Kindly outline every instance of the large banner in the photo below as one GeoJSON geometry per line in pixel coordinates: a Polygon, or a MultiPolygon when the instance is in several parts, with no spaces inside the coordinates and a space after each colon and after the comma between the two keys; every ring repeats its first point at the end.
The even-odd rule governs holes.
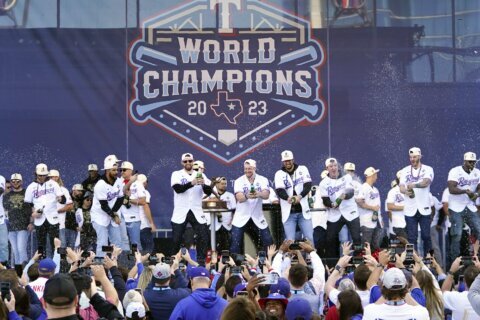
{"type": "Polygon", "coordinates": [[[231,182],[243,174],[243,161],[249,157],[257,161],[258,173],[272,180],[275,172],[281,166],[280,153],[286,149],[293,151],[296,162],[307,166],[318,185],[325,158],[332,156],[343,162],[355,162],[360,177],[368,166],[380,168],[378,187],[384,200],[396,172],[408,164],[408,149],[413,146],[421,147],[424,156],[423,161],[435,169],[432,191],[438,196],[445,187],[448,169],[462,163],[464,151],[478,151],[479,88],[478,84],[437,83],[412,83],[408,70],[415,56],[414,28],[348,28],[312,29],[306,20],[264,1],[199,0],[151,14],[139,29],[0,29],[0,125],[1,131],[0,174],[8,178],[13,172],[21,172],[26,184],[32,180],[35,164],[42,162],[60,171],[68,188],[87,177],[87,164],[96,163],[102,169],[104,157],[110,154],[132,162],[136,169],[148,176],[154,216],[158,227],[169,228],[173,202],[173,191],[170,186],[170,173],[181,168],[180,157],[183,152],[192,152],[195,158],[205,162],[207,176],[226,176],[231,182]]]}

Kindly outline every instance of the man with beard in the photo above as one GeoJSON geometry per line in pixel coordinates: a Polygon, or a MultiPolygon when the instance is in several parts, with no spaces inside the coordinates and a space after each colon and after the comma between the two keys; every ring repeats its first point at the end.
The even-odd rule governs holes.
{"type": "Polygon", "coordinates": [[[95,185],[100,179],[101,178],[98,172],[98,168],[96,164],[90,164],[89,163],[88,168],[89,177],[82,182],[82,184],[84,191],[89,191],[93,193],[94,187],[95,185]]]}
{"type": "Polygon", "coordinates": [[[400,187],[400,191],[406,195],[404,203],[404,210],[408,240],[408,242],[414,244],[417,250],[418,225],[420,225],[424,254],[428,253],[431,248],[430,227],[430,217],[431,213],[430,196],[430,186],[433,181],[434,173],[432,167],[421,163],[422,154],[420,148],[416,147],[412,147],[409,151],[409,157],[411,165],[407,166],[401,170],[400,187]]]}
{"type": "Polygon", "coordinates": [[[304,166],[295,163],[293,154],[290,150],[286,150],[281,153],[281,158],[283,165],[281,169],[276,172],[274,180],[277,195],[280,199],[280,203],[282,215],[282,222],[284,226],[285,236],[287,240],[296,240],[295,234],[298,225],[305,238],[314,244],[312,221],[307,197],[312,187],[312,181],[308,169],[304,166]]]}
{"type": "Polygon", "coordinates": [[[477,208],[475,202],[479,195],[480,183],[480,170],[475,167],[477,159],[475,153],[471,152],[464,153],[464,162],[462,166],[458,166],[451,169],[448,176],[448,186],[449,192],[448,207],[450,215],[451,224],[452,224],[450,231],[451,242],[450,246],[451,252],[450,256],[453,262],[460,253],[460,243],[464,221],[470,227],[477,238],[480,236],[480,218],[477,212],[477,208]]]}
{"type": "Polygon", "coordinates": [[[288,299],[284,296],[278,293],[273,293],[267,296],[269,297],[259,299],[258,302],[261,308],[265,313],[268,319],[282,320],[286,319],[285,316],[285,311],[288,304],[288,299]]]}
{"type": "MultiPolygon", "coordinates": [[[[217,252],[220,252],[222,250],[229,250],[231,241],[232,217],[232,212],[223,212],[221,216],[221,222],[219,216],[217,216],[216,229],[217,248],[217,252]]],[[[227,181],[226,177],[219,177],[214,180],[215,182],[215,186],[212,191],[217,194],[221,200],[225,201],[229,210],[235,210],[236,206],[235,196],[230,192],[227,191],[227,181]]],[[[211,197],[215,197],[215,195],[211,195],[211,197]]]]}
{"type": "Polygon", "coordinates": [[[173,172],[171,176],[171,186],[174,191],[174,208],[171,220],[173,235],[173,252],[178,252],[181,246],[183,237],[187,223],[191,224],[197,237],[197,253],[199,258],[205,258],[209,243],[209,233],[206,216],[202,208],[202,202],[203,194],[209,195],[213,192],[211,186],[205,183],[206,177],[202,172],[197,172],[193,170],[193,165],[194,159],[192,153],[186,153],[181,156],[183,169],[173,172]]]}

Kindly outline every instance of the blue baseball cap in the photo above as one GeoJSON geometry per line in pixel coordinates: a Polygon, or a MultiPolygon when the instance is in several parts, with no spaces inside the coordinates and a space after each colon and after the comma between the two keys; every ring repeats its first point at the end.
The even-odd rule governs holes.
{"type": "Polygon", "coordinates": [[[289,301],[288,300],[284,295],[277,293],[272,293],[267,296],[269,297],[259,299],[258,302],[263,311],[264,308],[265,310],[266,303],[269,301],[276,300],[282,303],[284,307],[284,310],[287,306],[289,301]]]}
{"type": "Polygon", "coordinates": [[[198,277],[205,277],[209,278],[210,277],[210,273],[206,268],[202,267],[193,267],[188,270],[188,277],[191,279],[198,277]]]}
{"type": "Polygon", "coordinates": [[[270,285],[270,288],[269,293],[272,294],[277,293],[286,297],[288,297],[290,293],[290,285],[289,281],[285,278],[279,278],[277,284],[274,284],[270,285]]]}
{"type": "Polygon", "coordinates": [[[311,307],[308,301],[302,298],[297,297],[293,297],[295,298],[289,300],[288,304],[285,311],[286,319],[289,320],[293,320],[297,318],[310,319],[312,319],[311,318],[313,314],[311,307]]]}
{"type": "Polygon", "coordinates": [[[238,292],[241,291],[246,291],[246,286],[247,284],[243,282],[242,282],[238,284],[237,284],[234,289],[233,293],[233,297],[236,297],[238,292]]]}
{"type": "Polygon", "coordinates": [[[47,273],[55,271],[56,267],[56,263],[51,259],[49,258],[45,258],[47,259],[42,259],[39,263],[38,267],[38,271],[41,273],[47,273]]]}

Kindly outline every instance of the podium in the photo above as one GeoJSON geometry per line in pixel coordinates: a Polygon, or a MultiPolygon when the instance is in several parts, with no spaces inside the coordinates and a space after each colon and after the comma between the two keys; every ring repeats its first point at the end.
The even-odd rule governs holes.
{"type": "Polygon", "coordinates": [[[210,215],[210,229],[211,233],[210,237],[211,243],[211,247],[212,251],[216,251],[216,232],[217,216],[224,212],[228,212],[233,210],[228,209],[225,201],[221,200],[217,198],[209,198],[202,201],[202,208],[205,213],[210,215]]]}

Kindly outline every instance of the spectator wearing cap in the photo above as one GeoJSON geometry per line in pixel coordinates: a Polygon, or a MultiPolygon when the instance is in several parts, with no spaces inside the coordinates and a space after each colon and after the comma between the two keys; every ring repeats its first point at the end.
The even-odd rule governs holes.
{"type": "MultiPolygon", "coordinates": [[[[54,248],[54,239],[59,237],[59,221],[58,204],[65,205],[67,200],[63,192],[58,183],[53,180],[47,180],[49,172],[47,165],[41,163],[36,166],[35,173],[35,180],[26,188],[24,202],[32,207],[32,217],[34,220],[38,246],[47,249],[46,245],[47,237],[50,244],[50,248],[54,248]]],[[[48,257],[52,257],[52,252],[47,252],[48,257]]]]}
{"type": "MultiPolygon", "coordinates": [[[[77,234],[76,231],[76,222],[74,218],[73,221],[74,227],[67,230],[66,227],[67,213],[71,212],[74,208],[73,201],[69,192],[67,188],[65,188],[63,181],[58,170],[53,169],[49,171],[48,178],[58,183],[66,200],[66,204],[57,204],[57,211],[59,214],[59,237],[63,247],[67,247],[74,248],[77,234]]],[[[69,220],[71,226],[72,215],[71,215],[69,220]]]]}
{"type": "Polygon", "coordinates": [[[30,286],[37,295],[40,300],[44,296],[45,284],[50,278],[54,276],[57,266],[57,264],[50,258],[40,260],[38,267],[39,277],[34,281],[30,283],[30,286]]]}
{"type": "Polygon", "coordinates": [[[123,203],[124,198],[123,187],[123,181],[119,177],[117,180],[118,165],[119,159],[114,155],[108,155],[104,161],[104,167],[105,173],[95,185],[94,190],[93,204],[90,212],[92,224],[97,234],[97,240],[96,257],[102,257],[106,254],[102,250],[102,246],[107,246],[109,242],[123,248],[119,228],[121,221],[119,211],[123,203]]]}
{"type": "Polygon", "coordinates": [[[247,232],[259,249],[263,248],[267,252],[267,247],[273,243],[269,228],[262,209],[262,199],[265,200],[269,198],[269,183],[268,179],[256,173],[257,167],[256,161],[248,158],[244,163],[244,175],[235,180],[234,185],[234,191],[237,202],[236,211],[232,221],[232,241],[230,249],[230,253],[239,253],[243,252],[242,247],[244,240],[244,233],[247,232]]]}
{"type": "Polygon", "coordinates": [[[122,178],[125,185],[124,187],[125,199],[124,204],[121,209],[122,215],[122,224],[125,220],[126,230],[128,234],[127,243],[129,238],[131,244],[137,244],[138,249],[142,250],[140,238],[141,223],[140,214],[140,208],[146,204],[146,191],[143,182],[136,181],[137,176],[133,177],[133,170],[134,168],[132,162],[124,161],[121,166],[122,174],[122,178]]]}
{"type": "Polygon", "coordinates": [[[290,284],[288,280],[282,277],[280,279],[279,277],[277,284],[274,284],[270,285],[269,294],[277,293],[287,298],[291,296],[290,288],[290,284]]]}
{"type": "Polygon", "coordinates": [[[314,244],[312,221],[312,215],[309,209],[308,196],[312,186],[312,180],[309,171],[306,166],[295,163],[293,153],[288,150],[284,150],[281,154],[282,168],[275,173],[274,182],[277,194],[280,200],[280,204],[282,215],[282,221],[284,228],[286,240],[296,240],[296,230],[298,225],[304,237],[314,244]]]}
{"type": "Polygon", "coordinates": [[[387,194],[386,203],[386,211],[388,212],[389,222],[389,229],[391,234],[402,237],[406,239],[408,238],[406,231],[406,224],[404,212],[404,207],[405,195],[401,193],[399,185],[399,179],[402,171],[398,171],[396,175],[396,179],[391,183],[391,188],[387,194]]]}
{"type": "Polygon", "coordinates": [[[476,235],[480,235],[480,217],[477,212],[477,208],[474,201],[479,197],[480,183],[480,170],[475,167],[477,161],[476,154],[472,152],[468,152],[464,154],[463,165],[454,167],[449,171],[448,178],[448,187],[450,195],[448,202],[451,223],[450,236],[450,257],[452,261],[460,255],[460,243],[464,221],[476,235]]]}
{"type": "Polygon", "coordinates": [[[82,185],[83,184],[74,184],[72,187],[71,197],[74,205],[74,209],[75,211],[81,206],[83,199],[84,191],[85,191],[82,185]]]}
{"type": "Polygon", "coordinates": [[[430,186],[434,178],[434,173],[433,168],[420,162],[423,156],[419,147],[414,147],[409,150],[410,165],[401,170],[400,185],[400,191],[406,195],[404,203],[404,210],[408,240],[408,242],[414,244],[417,250],[418,227],[420,224],[421,236],[423,243],[423,253],[428,253],[431,248],[430,227],[430,217],[431,213],[430,196],[430,186]]]}
{"type": "Polygon", "coordinates": [[[78,232],[80,232],[80,245],[83,250],[90,251],[95,251],[96,249],[95,245],[97,237],[95,229],[93,228],[90,211],[92,206],[93,194],[88,190],[83,196],[81,207],[76,210],[75,214],[78,225],[78,232]]]}
{"type": "Polygon", "coordinates": [[[174,207],[171,220],[172,227],[173,247],[173,253],[179,251],[183,241],[183,235],[185,231],[187,223],[190,223],[197,237],[197,253],[199,258],[205,258],[209,243],[208,219],[202,209],[202,199],[204,194],[209,195],[213,192],[209,180],[203,173],[193,171],[194,156],[190,153],[186,153],[181,156],[181,160],[183,168],[172,173],[171,178],[171,186],[174,191],[174,207]]]}
{"type": "MultiPolygon", "coordinates": [[[[169,319],[175,307],[179,301],[189,296],[191,292],[186,288],[171,288],[170,285],[172,269],[175,277],[183,277],[182,273],[178,268],[178,262],[176,259],[172,265],[164,263],[159,263],[153,268],[152,279],[151,283],[147,287],[144,292],[144,296],[151,313],[152,319],[157,320],[169,319]]],[[[179,281],[178,283],[183,283],[183,281],[179,281]]]]}
{"type": "Polygon", "coordinates": [[[308,320],[312,319],[313,312],[309,303],[307,300],[301,297],[292,297],[289,301],[285,311],[286,320],[297,320],[299,319],[308,320]]]}
{"type": "Polygon", "coordinates": [[[145,191],[145,204],[139,206],[141,226],[140,224],[140,237],[141,247],[143,251],[148,253],[153,252],[154,246],[153,233],[156,232],[156,227],[152,215],[150,207],[151,195],[147,189],[148,185],[148,181],[147,177],[143,174],[139,174],[137,178],[137,183],[142,184],[145,191]]]}
{"type": "Polygon", "coordinates": [[[359,215],[357,205],[353,197],[354,193],[353,179],[351,175],[341,175],[338,166],[338,161],[334,158],[328,158],[325,163],[328,174],[320,183],[319,192],[324,204],[327,209],[327,228],[326,243],[328,243],[326,250],[326,256],[330,258],[335,258],[339,256],[338,252],[339,244],[338,238],[340,232],[345,224],[348,228],[354,244],[361,244],[359,215]]]}
{"type": "Polygon", "coordinates": [[[145,320],[146,318],[146,313],[145,306],[141,303],[137,302],[133,302],[128,305],[129,306],[125,308],[125,315],[127,319],[128,320],[145,320]]]}
{"type": "Polygon", "coordinates": [[[22,176],[18,173],[11,174],[12,191],[3,196],[3,206],[9,215],[8,234],[8,238],[10,242],[14,256],[14,264],[21,264],[28,261],[27,247],[28,235],[28,229],[33,230],[33,224],[30,224],[31,216],[31,207],[24,202],[25,192],[22,185],[22,176]]]}
{"type": "Polygon", "coordinates": [[[89,191],[93,193],[95,185],[101,178],[98,171],[98,166],[95,164],[89,164],[87,168],[89,177],[82,182],[82,184],[84,191],[89,191]]]}
{"type": "Polygon", "coordinates": [[[285,318],[285,311],[287,307],[288,303],[288,299],[284,296],[278,293],[270,293],[266,298],[262,298],[258,300],[258,302],[261,308],[265,313],[267,317],[271,317],[275,319],[284,320],[285,318]]]}
{"type": "Polygon", "coordinates": [[[188,273],[191,280],[192,294],[182,300],[177,304],[170,317],[170,320],[178,320],[182,319],[187,320],[198,320],[209,319],[213,320],[220,319],[223,311],[227,305],[227,301],[217,296],[215,290],[210,287],[211,282],[209,277],[210,275],[209,271],[203,267],[196,267],[189,269],[188,273]]]}
{"type": "Polygon", "coordinates": [[[364,174],[366,178],[366,182],[362,185],[356,198],[359,209],[361,231],[362,233],[362,243],[369,242],[373,251],[379,248],[383,235],[383,225],[382,216],[380,212],[381,207],[381,203],[379,191],[374,185],[377,180],[379,170],[372,167],[370,167],[365,170],[364,174]]]}
{"type": "Polygon", "coordinates": [[[363,319],[365,320],[384,319],[393,319],[406,320],[410,319],[423,320],[429,319],[429,315],[427,309],[419,305],[412,305],[413,301],[408,304],[405,299],[408,292],[407,281],[403,272],[397,268],[390,268],[384,273],[382,288],[382,299],[365,307],[363,319]]]}

